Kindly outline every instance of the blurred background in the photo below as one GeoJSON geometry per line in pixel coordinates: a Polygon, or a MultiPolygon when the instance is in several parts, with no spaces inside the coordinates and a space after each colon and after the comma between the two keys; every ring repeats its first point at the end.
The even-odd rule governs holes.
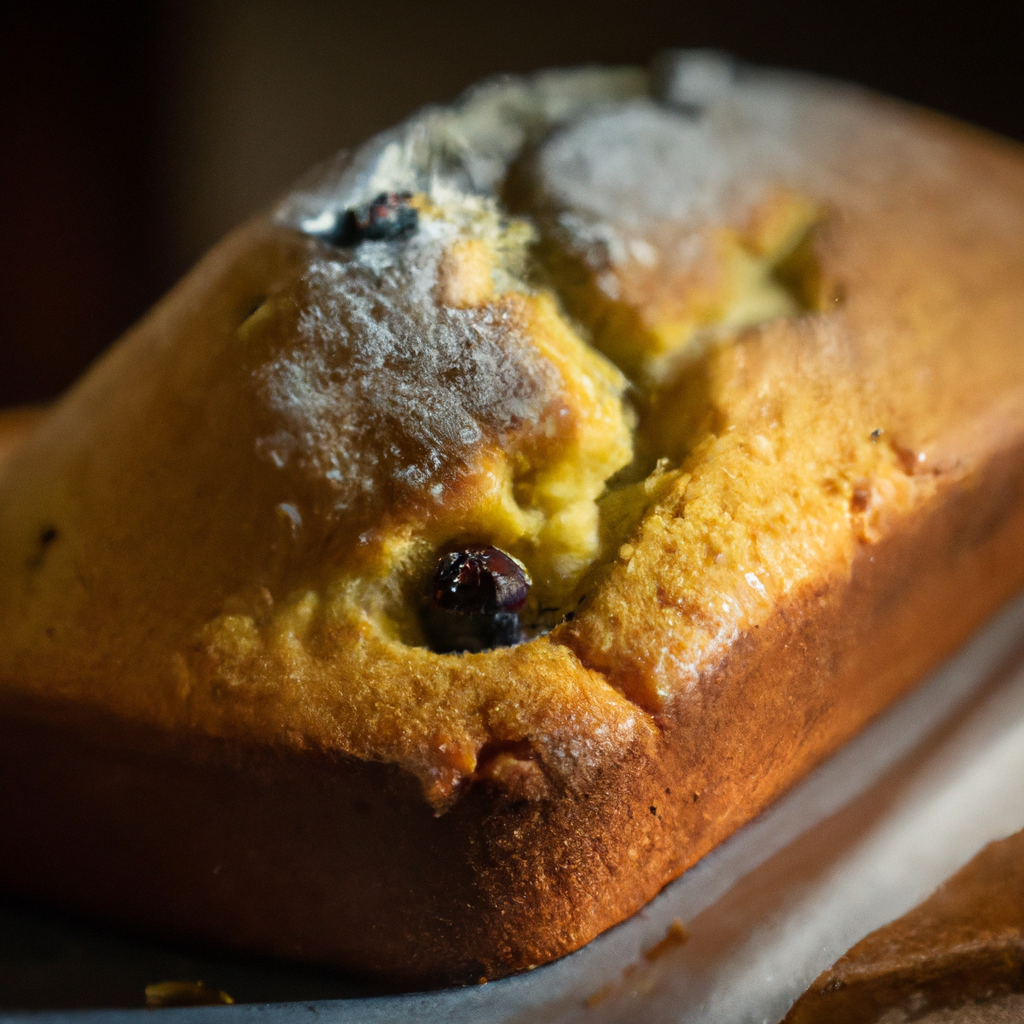
{"type": "Polygon", "coordinates": [[[447,102],[472,82],[489,75],[578,63],[643,63],[666,47],[707,46],[729,50],[746,59],[846,77],[1024,140],[1024,91],[1012,4],[1003,19],[987,5],[841,4],[804,0],[749,3],[713,0],[665,2],[451,1],[430,3],[304,0],[159,0],[145,5],[26,5],[0,22],[0,406],[47,400],[62,391],[102,349],[153,303],[225,230],[268,203],[309,165],[399,120],[425,102],[447,102]]]}

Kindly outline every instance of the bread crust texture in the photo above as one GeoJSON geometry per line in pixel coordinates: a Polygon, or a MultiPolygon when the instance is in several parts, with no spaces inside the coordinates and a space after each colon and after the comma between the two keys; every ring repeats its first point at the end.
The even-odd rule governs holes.
{"type": "Polygon", "coordinates": [[[715,54],[676,53],[656,70],[558,71],[483,85],[449,108],[430,109],[311,176],[272,210],[232,233],[15,446],[0,464],[0,806],[2,884],[118,921],[388,977],[405,985],[478,981],[529,968],[570,952],[633,913],[916,683],[1024,583],[1024,158],[1012,144],[846,85],[739,66],[715,54]],[[488,545],[523,571],[511,640],[445,643],[435,596],[439,557],[488,545]]]}

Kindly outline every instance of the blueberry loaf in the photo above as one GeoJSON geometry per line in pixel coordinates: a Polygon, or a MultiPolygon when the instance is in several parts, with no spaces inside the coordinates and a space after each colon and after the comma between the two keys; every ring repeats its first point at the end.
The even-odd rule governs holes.
{"type": "Polygon", "coordinates": [[[717,55],[684,51],[643,69],[563,71],[482,85],[451,107],[431,109],[312,174],[274,209],[232,233],[56,405],[0,468],[0,885],[122,923],[424,984],[492,978],[560,957],[631,914],[907,690],[1024,582],[1024,156],[1008,142],[842,84],[736,65],[717,55]]]}

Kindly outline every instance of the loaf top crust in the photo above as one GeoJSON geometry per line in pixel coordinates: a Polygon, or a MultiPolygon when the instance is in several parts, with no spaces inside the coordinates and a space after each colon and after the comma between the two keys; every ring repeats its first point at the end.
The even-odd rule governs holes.
{"type": "Polygon", "coordinates": [[[449,108],[433,108],[312,174],[275,208],[232,234],[88,373],[0,471],[0,691],[50,716],[102,715],[159,729],[184,743],[199,733],[246,745],[384,761],[411,772],[440,812],[476,781],[529,800],[585,785],[595,770],[634,749],[654,750],[680,708],[711,686],[725,652],[778,610],[848,573],[857,549],[876,544],[1024,431],[1024,161],[1014,145],[846,85],[738,66],[716,55],[688,52],[646,71],[582,69],[486,83],[449,108]],[[533,578],[522,643],[476,654],[432,651],[421,621],[422,594],[439,552],[484,542],[517,556],[533,578]],[[331,244],[340,216],[390,192],[416,214],[415,230],[398,238],[331,244]]]}

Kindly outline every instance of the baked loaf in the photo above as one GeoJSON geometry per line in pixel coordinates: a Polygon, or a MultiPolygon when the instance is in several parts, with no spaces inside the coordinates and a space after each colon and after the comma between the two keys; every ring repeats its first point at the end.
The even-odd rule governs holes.
{"type": "Polygon", "coordinates": [[[902,917],[865,937],[819,977],[790,1010],[783,1024],[873,1024],[880,1020],[928,1020],[933,1013],[938,1020],[959,1021],[1016,1020],[1024,1006],[1024,831],[985,847],[973,860],[921,904],[902,917]]]}
{"type": "Polygon", "coordinates": [[[626,917],[828,755],[958,645],[1024,578],[1024,157],[1013,145],[846,85],[737,66],[714,55],[684,52],[644,70],[560,71],[482,86],[451,108],[429,110],[310,177],[274,210],[233,232],[69,393],[3,468],[0,487],[0,877],[3,885],[123,922],[424,984],[492,978],[560,957],[626,917]]]}

